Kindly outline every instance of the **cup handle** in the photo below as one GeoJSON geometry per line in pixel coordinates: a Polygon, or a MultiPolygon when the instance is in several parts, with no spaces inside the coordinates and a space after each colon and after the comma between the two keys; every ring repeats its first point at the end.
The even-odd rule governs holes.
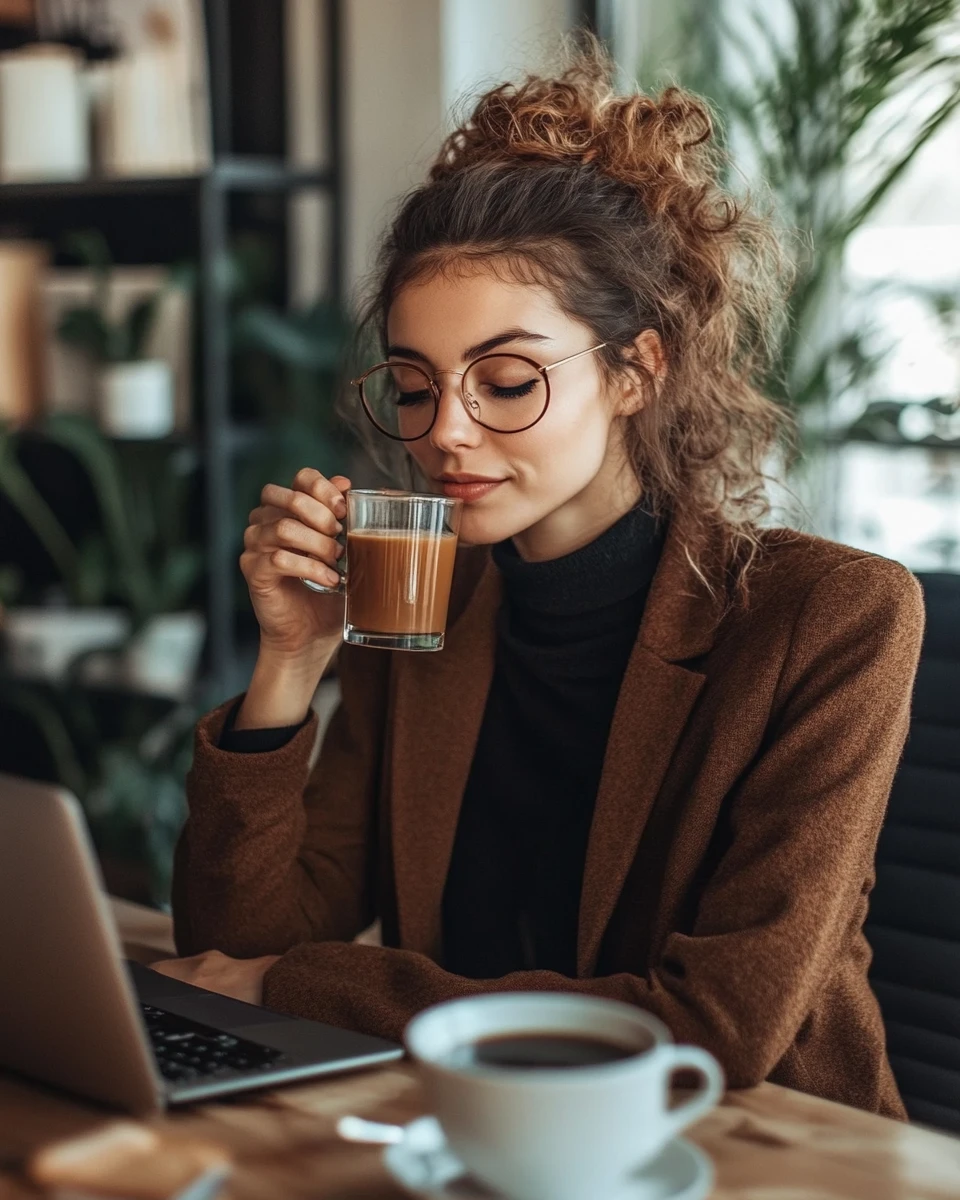
{"type": "MultiPolygon", "coordinates": [[[[346,561],[342,555],[340,561],[340,565],[343,569],[340,572],[340,583],[335,587],[327,587],[302,577],[301,582],[309,589],[317,593],[331,595],[345,595],[347,578],[346,561]]],[[[342,546],[345,544],[342,534],[338,540],[342,546]]]]}
{"type": "Polygon", "coordinates": [[[341,576],[340,583],[335,587],[327,587],[319,584],[314,581],[302,578],[301,581],[305,587],[317,593],[335,595],[346,595],[346,576],[341,576]]]}
{"type": "Polygon", "coordinates": [[[701,1075],[703,1082],[695,1094],[681,1104],[665,1113],[670,1138],[676,1136],[715,1107],[723,1097],[725,1086],[724,1074],[718,1062],[709,1052],[696,1046],[683,1045],[662,1047],[665,1053],[664,1069],[665,1083],[668,1087],[670,1078],[678,1070],[693,1069],[701,1075]]]}

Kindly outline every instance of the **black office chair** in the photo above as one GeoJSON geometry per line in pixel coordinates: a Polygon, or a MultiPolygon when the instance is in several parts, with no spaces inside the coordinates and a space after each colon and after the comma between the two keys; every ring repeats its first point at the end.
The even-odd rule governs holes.
{"type": "Polygon", "coordinates": [[[870,977],[884,1016],[891,1064],[911,1119],[960,1133],[960,574],[920,574],[925,597],[927,625],[915,691],[911,727],[905,754],[894,784],[888,814],[878,847],[877,874],[866,931],[875,953],[870,977]]]}

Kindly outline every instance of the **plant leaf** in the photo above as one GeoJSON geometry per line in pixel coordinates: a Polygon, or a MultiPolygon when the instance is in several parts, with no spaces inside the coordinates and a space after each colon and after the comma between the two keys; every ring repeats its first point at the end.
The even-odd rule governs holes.
{"type": "Polygon", "coordinates": [[[16,457],[14,436],[0,427],[0,489],[34,533],[52,560],[69,590],[75,590],[78,561],[77,550],[60,522],[16,457]]]}
{"type": "Polygon", "coordinates": [[[325,320],[319,313],[312,311],[300,316],[285,314],[262,305],[252,305],[239,312],[234,323],[234,340],[238,349],[261,349],[286,365],[320,371],[331,371],[336,369],[341,359],[343,343],[342,329],[336,326],[332,319],[325,320]]]}
{"type": "Polygon", "coordinates": [[[162,293],[158,291],[151,296],[143,299],[134,305],[126,319],[129,343],[128,348],[128,361],[140,360],[144,355],[145,345],[153,327],[159,307],[162,293]]]}
{"type": "Polygon", "coordinates": [[[87,472],[98,498],[107,538],[118,567],[118,583],[128,599],[136,621],[140,623],[154,610],[152,582],[141,541],[131,524],[128,501],[115,448],[100,432],[91,420],[71,414],[53,414],[44,425],[45,435],[74,455],[87,472]]]}
{"type": "Polygon", "coordinates": [[[171,612],[179,610],[202,573],[204,562],[204,555],[198,547],[189,545],[181,545],[170,548],[164,562],[158,582],[157,607],[158,611],[171,612]]]}
{"type": "Polygon", "coordinates": [[[96,362],[107,361],[109,338],[109,330],[99,311],[91,307],[76,307],[65,311],[56,328],[56,334],[64,343],[86,353],[96,362]]]}
{"type": "Polygon", "coordinates": [[[79,760],[70,732],[56,707],[34,688],[27,684],[0,679],[0,699],[32,720],[43,737],[55,764],[58,780],[81,798],[87,793],[88,777],[79,760]]]}

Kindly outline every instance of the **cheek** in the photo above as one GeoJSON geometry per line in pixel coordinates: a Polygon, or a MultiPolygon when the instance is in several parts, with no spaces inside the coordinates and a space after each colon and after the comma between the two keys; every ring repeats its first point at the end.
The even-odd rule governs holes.
{"type": "Polygon", "coordinates": [[[588,485],[601,468],[607,451],[610,423],[599,402],[574,406],[561,403],[551,406],[542,422],[525,434],[518,435],[517,456],[525,466],[526,483],[545,499],[567,500],[588,485]]]}
{"type": "Polygon", "coordinates": [[[553,421],[547,419],[526,433],[513,435],[502,449],[503,462],[509,463],[512,478],[509,486],[490,503],[464,509],[461,534],[464,541],[480,544],[498,542],[530,528],[583,492],[597,476],[604,463],[608,448],[610,425],[602,413],[593,410],[570,415],[570,419],[553,421]]]}

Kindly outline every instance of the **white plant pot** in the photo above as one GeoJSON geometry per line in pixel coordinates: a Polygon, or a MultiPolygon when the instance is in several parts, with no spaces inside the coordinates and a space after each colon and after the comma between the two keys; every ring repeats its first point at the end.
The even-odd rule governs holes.
{"type": "Polygon", "coordinates": [[[178,700],[186,698],[196,677],[206,626],[205,618],[199,613],[187,611],[159,615],[150,619],[132,641],[126,653],[126,681],[137,690],[178,700]]]}
{"type": "Polygon", "coordinates": [[[9,668],[17,675],[53,681],[63,680],[71,662],[79,655],[95,649],[112,649],[122,645],[129,635],[131,624],[129,614],[122,610],[94,609],[29,608],[13,608],[4,614],[3,630],[9,668]]]}
{"type": "Polygon", "coordinates": [[[118,438],[149,439],[166,437],[173,431],[175,423],[175,402],[173,377],[169,364],[158,359],[138,362],[111,364],[103,367],[100,376],[100,424],[105,433],[118,438]]]}

